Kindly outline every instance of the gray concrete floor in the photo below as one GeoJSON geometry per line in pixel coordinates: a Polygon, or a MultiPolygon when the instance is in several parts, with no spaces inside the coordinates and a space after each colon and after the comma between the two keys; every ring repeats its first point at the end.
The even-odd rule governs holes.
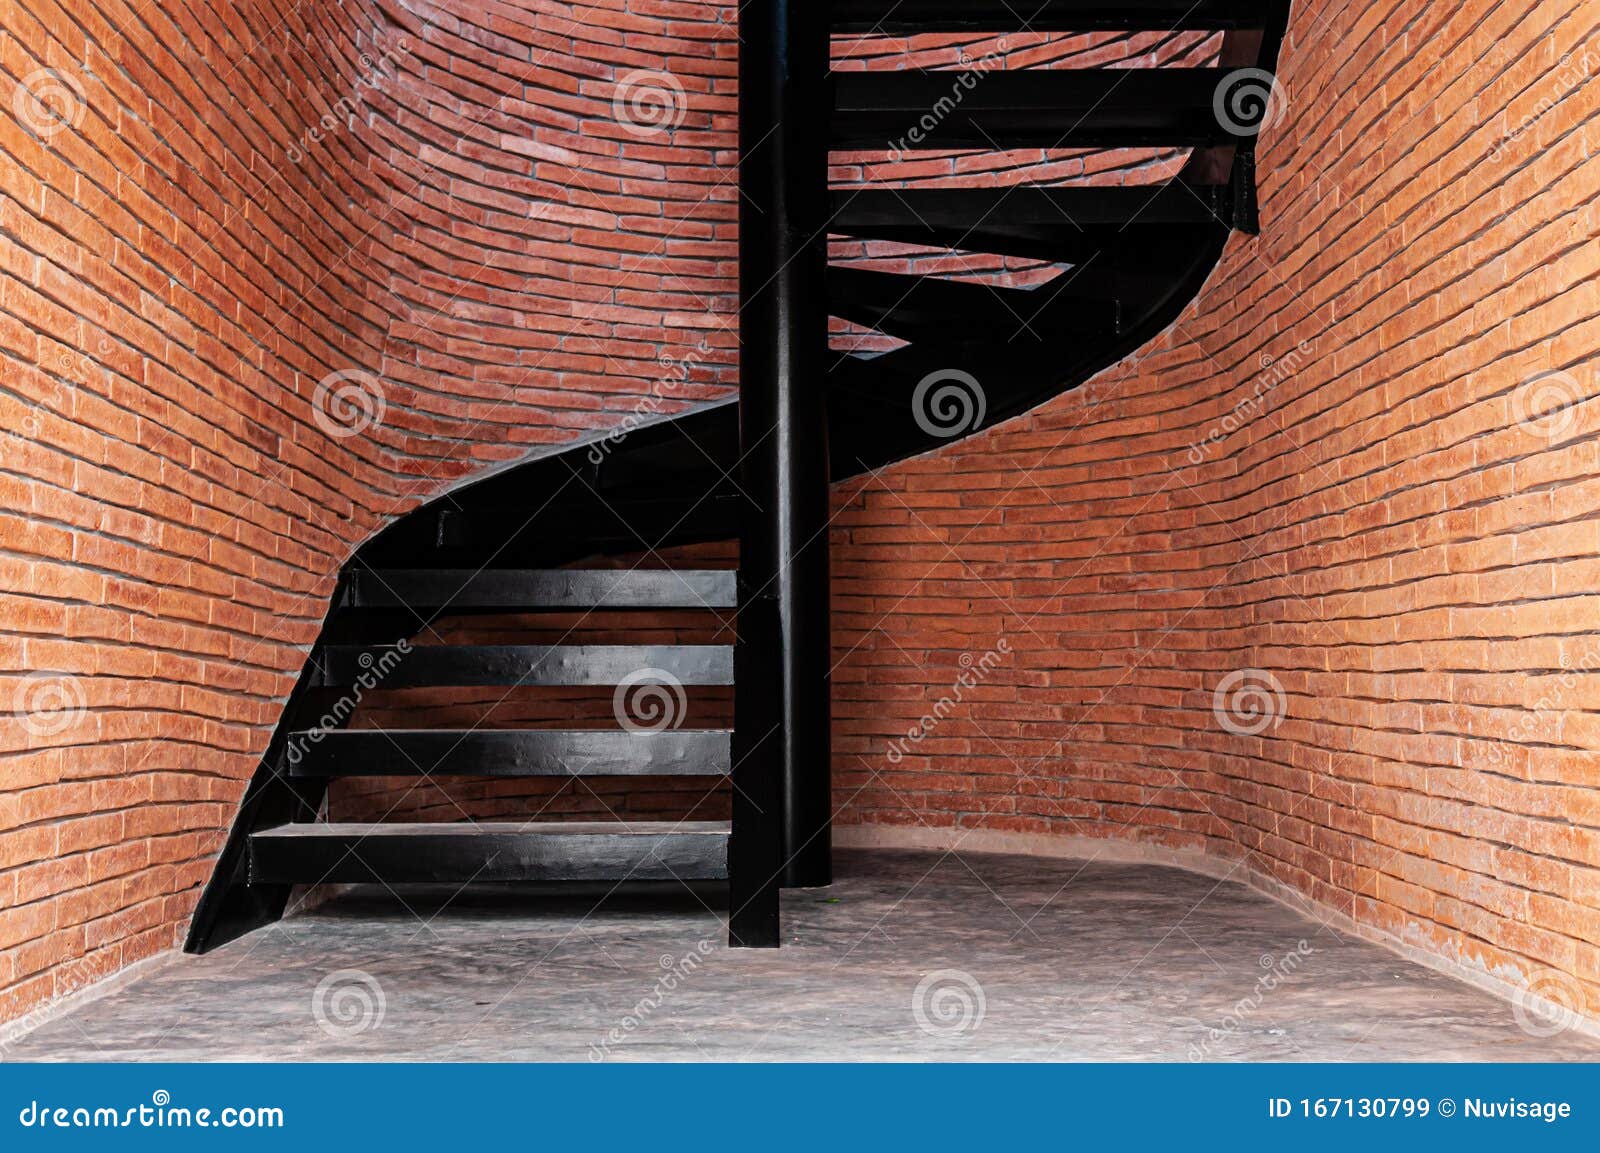
{"type": "Polygon", "coordinates": [[[47,1023],[11,1046],[12,1060],[771,1060],[775,1059],[1600,1060],[1600,1043],[1570,1032],[1540,1038],[1523,1031],[1505,1002],[1312,921],[1239,885],[1164,867],[979,855],[876,851],[838,854],[840,878],[833,888],[785,895],[786,946],[777,952],[726,950],[715,894],[554,901],[525,893],[405,894],[359,890],[197,959],[190,957],[47,1023]]]}

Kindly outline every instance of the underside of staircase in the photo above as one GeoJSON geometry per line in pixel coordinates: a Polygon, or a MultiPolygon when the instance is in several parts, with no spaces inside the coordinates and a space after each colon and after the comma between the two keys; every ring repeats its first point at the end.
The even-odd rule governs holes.
{"type": "Polygon", "coordinates": [[[741,396],[502,471],[412,512],[366,543],[344,571],[326,621],[248,791],[192,924],[187,949],[201,952],[279,919],[296,887],[335,883],[460,885],[504,882],[726,884],[731,944],[777,945],[779,888],[828,882],[827,485],[969,436],[1073,388],[1155,336],[1197,292],[1232,232],[1257,230],[1255,149],[1288,12],[1288,0],[1024,0],[836,0],[827,4],[757,0],[741,13],[741,396]],[[643,790],[669,778],[718,788],[731,778],[731,820],[513,819],[419,823],[329,820],[329,786],[359,778],[458,778],[622,779],[643,790]],[[1178,29],[1219,34],[1207,67],[828,72],[829,37],[1030,32],[1137,34],[1178,29]],[[1161,185],[827,188],[828,151],[1149,148],[1191,149],[1181,172],[1161,185]],[[381,689],[575,687],[615,693],[606,721],[545,727],[350,727],[351,699],[381,689]],[[913,275],[827,262],[828,236],[1008,257],[1055,269],[1026,287],[959,276],[913,275]],[[700,618],[707,643],[594,643],[581,635],[590,616],[644,621],[665,611],[700,618]],[[664,553],[737,540],[739,567],[667,568],[664,553]],[[829,353],[829,317],[892,340],[888,352],[829,353]],[[504,618],[553,620],[554,643],[482,643],[504,618]],[[688,724],[692,694],[731,689],[734,724],[688,724]],[[483,620],[472,643],[459,643],[441,621],[483,620]]]}

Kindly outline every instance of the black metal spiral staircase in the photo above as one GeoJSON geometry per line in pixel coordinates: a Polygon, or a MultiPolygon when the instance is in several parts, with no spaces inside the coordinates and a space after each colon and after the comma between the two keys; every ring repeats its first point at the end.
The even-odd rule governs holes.
{"type": "Polygon", "coordinates": [[[806,0],[765,0],[743,10],[741,104],[741,397],[640,429],[597,453],[587,443],[483,480],[402,518],[363,547],[344,572],[326,622],[249,790],[193,922],[187,948],[201,952],[281,917],[293,886],[343,882],[728,881],[731,944],[777,945],[779,888],[828,882],[827,482],[869,471],[1029,410],[1131,352],[1171,321],[1211,270],[1232,230],[1256,231],[1255,143],[1287,18],[1288,0],[833,0],[832,34],[1209,31],[1222,34],[1215,66],[988,72],[950,99],[960,71],[828,73],[828,24],[806,0]],[[348,824],[322,819],[329,785],[342,777],[733,777],[732,822],[522,821],[348,824]],[[686,685],[733,684],[737,724],[729,728],[349,729],[338,701],[375,669],[386,686],[616,685],[644,669],[686,685]],[[915,149],[1190,147],[1182,172],[1164,186],[827,190],[827,150],[902,148],[913,125],[915,149]],[[736,645],[465,645],[409,643],[447,614],[667,610],[737,611],[736,645]],[[1061,263],[1057,278],[1028,289],[825,265],[828,234],[1061,263]],[[582,567],[598,558],[738,537],[739,573],[582,567]],[[828,315],[908,342],[882,356],[829,356],[828,315]],[[939,421],[951,387],[966,419],[954,430],[939,421]],[[808,114],[831,91],[832,121],[808,114]]]}

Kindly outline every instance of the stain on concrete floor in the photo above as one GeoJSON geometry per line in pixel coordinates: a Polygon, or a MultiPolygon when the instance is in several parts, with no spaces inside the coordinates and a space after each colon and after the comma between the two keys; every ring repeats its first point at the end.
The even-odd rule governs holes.
{"type": "Polygon", "coordinates": [[[1600,1042],[1570,1031],[1542,1038],[1523,1030],[1508,1003],[1320,924],[1235,883],[1164,867],[974,854],[840,852],[834,887],[784,894],[785,947],[777,951],[728,951],[716,892],[616,896],[604,902],[503,890],[462,893],[360,889],[201,957],[189,957],[41,1026],[9,1047],[11,1060],[1135,1060],[1600,1060],[1600,1042]]]}

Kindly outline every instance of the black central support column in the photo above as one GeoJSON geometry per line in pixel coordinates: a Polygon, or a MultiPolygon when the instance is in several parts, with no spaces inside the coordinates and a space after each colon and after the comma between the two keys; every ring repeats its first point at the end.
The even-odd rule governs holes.
{"type": "Polygon", "coordinates": [[[827,347],[826,276],[828,5],[811,0],[750,0],[740,15],[740,263],[741,309],[740,407],[742,486],[755,507],[747,507],[741,541],[741,597],[736,693],[735,821],[731,860],[735,908],[754,882],[738,875],[747,869],[776,868],[782,886],[815,886],[831,883],[829,726],[828,465],[824,392],[827,347]]]}

